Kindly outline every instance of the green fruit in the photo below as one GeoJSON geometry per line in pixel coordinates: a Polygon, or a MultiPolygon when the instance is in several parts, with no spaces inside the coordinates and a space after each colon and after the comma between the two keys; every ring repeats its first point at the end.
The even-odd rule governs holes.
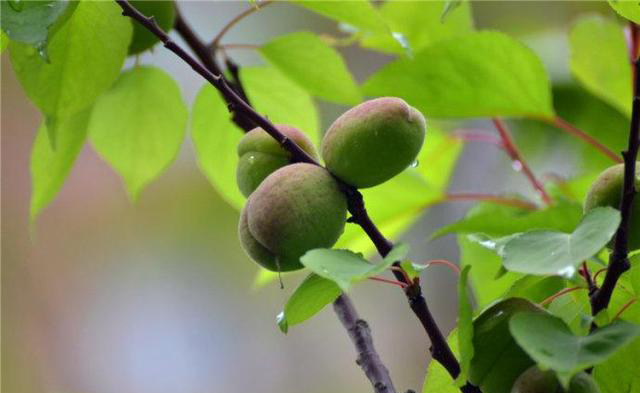
{"type": "MultiPolygon", "coordinates": [[[[239,160],[236,175],[237,183],[240,190],[245,197],[249,196],[269,174],[290,163],[290,153],[283,149],[276,140],[260,127],[257,127],[247,133],[241,140],[238,146],[238,152],[239,160]]],[[[314,146],[305,134],[295,128],[284,125],[276,125],[276,128],[283,134],[291,139],[310,155],[314,158],[317,158],[314,146]]]]}
{"type": "MultiPolygon", "coordinates": [[[[173,26],[175,18],[175,10],[173,1],[162,1],[139,0],[135,1],[130,1],[131,5],[147,17],[153,17],[163,31],[168,32],[173,26]]],[[[150,48],[158,42],[158,38],[139,23],[133,23],[133,37],[129,49],[129,55],[133,55],[138,54],[150,48]]]]}
{"type": "MultiPolygon", "coordinates": [[[[622,191],[624,180],[624,164],[618,164],[607,169],[601,173],[592,185],[588,193],[584,203],[584,209],[585,213],[596,207],[608,206],[619,209],[622,195],[622,191]]],[[[628,250],[640,249],[640,198],[637,193],[633,200],[631,216],[628,231],[628,250]]],[[[640,191],[640,162],[636,162],[636,170],[635,189],[640,191]]],[[[613,239],[609,246],[613,246],[613,239]]]]}
{"type": "Polygon", "coordinates": [[[324,136],[322,143],[322,155],[328,170],[347,183],[360,188],[372,187],[388,180],[401,172],[415,161],[424,141],[426,125],[423,115],[400,98],[384,97],[365,102],[347,111],[334,122],[324,136]]]}
{"type": "Polygon", "coordinates": [[[542,371],[536,366],[532,366],[518,377],[512,388],[511,393],[600,393],[600,390],[593,378],[589,374],[582,372],[575,375],[570,381],[568,390],[563,389],[554,372],[551,370],[542,371]]]}
{"type": "Polygon", "coordinates": [[[242,213],[239,226],[239,237],[242,245],[248,255],[259,264],[272,271],[289,271],[303,268],[299,258],[311,249],[332,247],[343,232],[346,220],[347,204],[346,199],[337,182],[324,168],[306,163],[297,163],[282,167],[267,177],[250,197],[242,213]]]}
{"type": "Polygon", "coordinates": [[[473,339],[474,355],[470,363],[469,378],[471,383],[482,388],[482,392],[501,393],[508,393],[519,375],[534,364],[533,360],[521,349],[512,336],[509,329],[509,322],[512,316],[520,312],[544,312],[541,308],[525,299],[521,298],[507,298],[492,305],[483,311],[473,322],[473,339]]]}

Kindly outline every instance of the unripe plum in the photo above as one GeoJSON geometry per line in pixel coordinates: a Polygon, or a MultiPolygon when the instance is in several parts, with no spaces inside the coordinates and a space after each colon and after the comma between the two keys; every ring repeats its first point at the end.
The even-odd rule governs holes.
{"type": "Polygon", "coordinates": [[[328,170],[347,183],[360,188],[372,187],[388,180],[401,172],[415,161],[424,141],[426,129],[426,123],[423,115],[400,98],[384,97],[367,101],[350,109],[335,120],[326,133],[322,142],[321,153],[328,170]]]}
{"type": "MultiPolygon", "coordinates": [[[[237,183],[241,192],[245,197],[249,196],[268,175],[280,168],[290,163],[291,154],[282,148],[276,140],[260,127],[257,127],[245,134],[239,143],[237,151],[239,158],[236,174],[237,183]]],[[[286,125],[276,125],[276,127],[282,134],[291,139],[306,152],[314,158],[318,158],[313,144],[306,135],[297,129],[286,125]]]]}
{"type": "Polygon", "coordinates": [[[271,271],[291,271],[303,268],[299,258],[310,249],[332,247],[343,232],[346,220],[347,204],[346,199],[337,182],[323,167],[305,163],[297,163],[282,167],[268,176],[251,195],[242,213],[239,225],[239,238],[246,253],[256,262],[271,271]]]}
{"type": "Polygon", "coordinates": [[[589,374],[582,372],[575,375],[570,381],[568,390],[563,389],[554,372],[550,370],[542,371],[536,366],[532,366],[520,375],[514,384],[511,393],[600,393],[600,389],[594,380],[589,374]]]}
{"type": "MultiPolygon", "coordinates": [[[[147,17],[153,17],[163,31],[168,32],[173,26],[175,18],[175,10],[173,1],[137,0],[129,3],[147,17]]],[[[155,35],[148,31],[145,27],[138,23],[133,23],[133,35],[131,43],[129,47],[129,55],[133,55],[138,54],[150,48],[160,40],[155,35]]]]}
{"type": "MultiPolygon", "coordinates": [[[[584,208],[585,212],[597,207],[608,206],[619,209],[622,196],[622,192],[624,180],[624,164],[618,164],[607,169],[601,173],[591,186],[584,203],[584,208]]],[[[628,231],[628,250],[640,249],[640,198],[637,193],[632,204],[631,214],[628,231]]],[[[640,162],[636,162],[635,177],[635,189],[640,191],[640,162]]],[[[608,246],[613,246],[613,240],[608,246]]]]}

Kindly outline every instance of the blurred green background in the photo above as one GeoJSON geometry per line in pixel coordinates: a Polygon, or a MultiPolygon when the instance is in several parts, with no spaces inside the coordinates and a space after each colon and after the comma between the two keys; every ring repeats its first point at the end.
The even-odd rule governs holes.
{"type": "MultiPolygon", "coordinates": [[[[264,393],[369,392],[369,384],[355,363],[355,352],[346,334],[329,308],[284,336],[275,325],[275,318],[302,275],[285,278],[283,291],[276,282],[258,290],[253,288],[257,267],[243,254],[236,236],[237,213],[221,200],[197,168],[191,143],[186,141],[179,157],[170,169],[143,191],[137,203],[128,201],[121,179],[88,147],[84,148],[58,197],[32,227],[29,223],[29,152],[40,118],[17,84],[6,54],[2,54],[2,168],[2,391],[8,393],[148,393],[260,392],[264,393]]],[[[595,11],[613,17],[605,2],[517,2],[473,2],[476,27],[501,30],[518,36],[541,56],[556,86],[562,86],[555,104],[569,112],[592,108],[571,94],[572,82],[568,68],[567,30],[578,14],[595,11]]],[[[354,289],[352,296],[361,315],[370,322],[379,352],[388,365],[398,390],[420,389],[428,361],[428,341],[396,287],[368,281],[354,289]]],[[[489,145],[468,144],[449,189],[461,192],[519,192],[532,196],[524,177],[512,170],[510,160],[489,145]]],[[[287,4],[275,4],[241,22],[224,38],[227,43],[259,44],[284,33],[305,29],[336,34],[336,23],[287,4]]],[[[566,148],[579,152],[583,147],[558,132],[533,124],[520,124],[515,134],[536,173],[574,174],[579,160],[567,157],[566,148]]],[[[459,203],[433,206],[403,238],[412,245],[411,257],[419,261],[434,258],[457,259],[457,249],[453,236],[427,242],[431,231],[462,216],[469,204],[459,203]]],[[[202,37],[212,37],[228,20],[249,6],[245,1],[220,2],[180,2],[181,9],[202,37]]],[[[448,332],[455,323],[455,278],[448,270],[435,268],[424,275],[424,288],[440,327],[448,332]]],[[[139,63],[162,66],[180,83],[185,98],[190,104],[203,81],[161,46],[139,58],[139,63]]],[[[353,47],[340,48],[359,82],[392,58],[353,47]]],[[[323,130],[346,108],[319,102],[323,130]]],[[[261,59],[249,50],[230,52],[241,65],[258,64],[261,59]]]]}

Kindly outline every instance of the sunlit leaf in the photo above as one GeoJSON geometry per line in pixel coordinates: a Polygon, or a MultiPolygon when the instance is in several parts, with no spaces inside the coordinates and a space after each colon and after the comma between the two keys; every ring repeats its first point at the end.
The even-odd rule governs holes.
{"type": "Polygon", "coordinates": [[[91,110],[87,109],[76,114],[65,120],[58,125],[57,147],[53,149],[49,141],[45,123],[43,122],[37,132],[31,152],[30,165],[32,186],[30,208],[30,217],[33,221],[41,211],[55,196],[61,187],[84,143],[88,127],[89,117],[91,110]]]}
{"type": "Polygon", "coordinates": [[[620,213],[614,208],[597,208],[587,213],[576,229],[571,233],[540,230],[525,232],[510,239],[502,248],[503,266],[509,270],[523,273],[540,275],[555,274],[569,277],[574,274],[578,265],[598,252],[606,245],[615,232],[620,221],[620,213]]]}
{"type": "Polygon", "coordinates": [[[586,336],[577,336],[572,333],[567,325],[559,318],[543,313],[521,313],[514,316],[509,323],[511,333],[522,348],[542,366],[550,368],[557,372],[561,380],[566,384],[575,373],[604,361],[640,333],[640,326],[621,320],[616,321],[611,324],[596,330],[586,336]]]}
{"type": "Polygon", "coordinates": [[[417,53],[413,59],[401,59],[388,64],[366,81],[363,88],[366,94],[376,96],[400,96],[428,116],[441,117],[508,116],[526,116],[551,117],[553,113],[550,84],[544,67],[534,52],[519,42],[502,33],[485,31],[467,34],[439,41],[417,53]]]}
{"type": "Polygon", "coordinates": [[[260,48],[260,52],[265,58],[285,75],[311,94],[326,100],[344,104],[357,104],[361,99],[360,92],[352,76],[340,54],[316,35],[309,32],[298,32],[278,37],[264,45],[260,48]]]}
{"type": "MultiPolygon", "coordinates": [[[[395,35],[399,35],[407,41],[408,48],[414,53],[435,42],[440,40],[472,31],[473,24],[469,4],[465,2],[460,4],[455,10],[451,10],[443,22],[442,17],[445,1],[385,1],[380,8],[380,13],[395,35]]],[[[362,46],[368,48],[390,53],[402,53],[407,50],[399,46],[392,36],[384,32],[380,33],[364,35],[361,41],[362,46]]]]}
{"type": "Polygon", "coordinates": [[[277,321],[281,330],[286,333],[289,327],[304,322],[319,312],[328,304],[334,301],[340,295],[341,291],[339,287],[332,281],[321,277],[312,273],[303,281],[289,298],[286,303],[283,312],[278,316],[277,321]]]}
{"type": "Polygon", "coordinates": [[[111,90],[102,95],[95,105],[91,117],[89,129],[90,139],[94,148],[124,179],[128,192],[132,199],[136,199],[142,188],[161,173],[175,158],[182,144],[188,115],[188,111],[181,97],[180,88],[170,76],[160,69],[145,66],[134,68],[122,74],[111,90]]]}
{"type": "Polygon", "coordinates": [[[10,46],[11,62],[16,75],[27,95],[47,117],[63,119],[76,113],[92,104],[99,95],[109,88],[117,78],[126,56],[132,29],[130,20],[121,15],[121,9],[113,2],[82,1],[78,5],[74,12],[59,30],[50,39],[47,49],[48,63],[32,46],[11,41],[10,46]]]}
{"type": "MultiPolygon", "coordinates": [[[[430,360],[422,388],[422,393],[459,393],[460,389],[454,383],[454,381],[446,369],[438,362],[434,360],[430,360]]],[[[447,341],[454,355],[458,356],[459,352],[458,348],[457,329],[453,329],[448,337],[447,341]]]]}
{"type": "Polygon", "coordinates": [[[385,32],[389,30],[383,19],[369,0],[357,0],[342,2],[339,5],[332,1],[306,0],[291,0],[292,3],[306,8],[324,16],[340,22],[346,23],[362,31],[381,32],[385,32]]]}
{"type": "Polygon", "coordinates": [[[631,68],[629,64],[627,48],[622,28],[617,22],[597,15],[591,15],[581,18],[572,28],[570,34],[570,44],[571,52],[570,63],[572,72],[578,81],[589,91],[629,116],[631,112],[631,68]]]}
{"type": "Polygon", "coordinates": [[[632,21],[637,24],[640,24],[640,5],[637,1],[623,0],[608,0],[609,4],[617,13],[623,17],[632,21]]]}
{"type": "Polygon", "coordinates": [[[407,244],[401,244],[395,246],[391,252],[379,264],[371,264],[360,255],[348,250],[326,249],[316,249],[309,251],[300,258],[301,263],[319,276],[330,280],[334,282],[344,291],[348,291],[353,283],[360,281],[379,274],[385,271],[395,262],[404,258],[409,250],[407,244]]]}

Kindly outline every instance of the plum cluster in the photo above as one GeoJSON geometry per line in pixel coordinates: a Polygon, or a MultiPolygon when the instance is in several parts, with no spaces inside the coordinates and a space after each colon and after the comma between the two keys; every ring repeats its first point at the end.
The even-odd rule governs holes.
{"type": "MultiPolygon", "coordinates": [[[[239,226],[239,238],[246,253],[256,262],[267,269],[280,272],[296,270],[303,267],[299,260],[304,253],[315,248],[326,248],[334,245],[344,230],[347,213],[347,200],[341,189],[341,183],[360,188],[374,187],[394,177],[414,162],[424,142],[426,125],[423,115],[400,98],[384,97],[365,102],[352,108],[337,118],[324,135],[321,146],[321,155],[326,167],[303,163],[293,163],[291,155],[261,128],[256,128],[245,134],[238,147],[237,183],[240,190],[248,199],[241,215],[239,226]]],[[[311,156],[317,159],[315,147],[302,131],[286,125],[275,125],[278,130],[293,141],[311,156]]]]}

